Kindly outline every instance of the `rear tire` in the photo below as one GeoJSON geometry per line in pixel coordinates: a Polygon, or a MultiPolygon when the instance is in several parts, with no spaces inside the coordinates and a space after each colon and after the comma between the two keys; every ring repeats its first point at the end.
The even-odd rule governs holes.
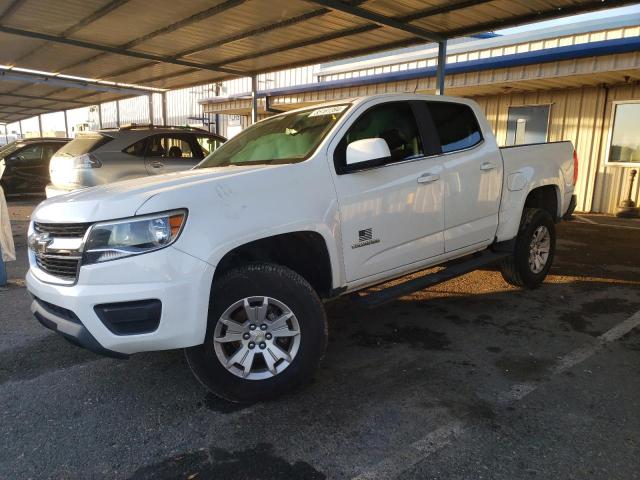
{"type": "Polygon", "coordinates": [[[185,350],[187,361],[196,378],[212,393],[229,401],[247,403],[272,399],[294,389],[311,380],[324,354],[327,341],[327,325],[325,312],[321,300],[306,280],[294,271],[280,265],[261,263],[242,266],[229,271],[213,284],[209,310],[208,326],[204,344],[185,350]]]}
{"type": "Polygon", "coordinates": [[[555,224],[550,214],[545,210],[534,208],[526,208],[523,213],[513,255],[503,260],[500,265],[502,275],[505,281],[514,286],[530,288],[537,288],[543,282],[551,267],[554,259],[556,238],[555,224]]]}

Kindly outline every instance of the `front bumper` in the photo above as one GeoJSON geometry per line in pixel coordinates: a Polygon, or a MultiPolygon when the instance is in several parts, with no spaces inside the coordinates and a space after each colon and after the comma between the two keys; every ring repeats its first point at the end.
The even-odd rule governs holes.
{"type": "Polygon", "coordinates": [[[214,271],[212,266],[173,247],[169,247],[155,252],[99,264],[82,266],[76,284],[68,285],[48,283],[49,278],[31,262],[32,266],[26,276],[27,289],[36,299],[32,308],[40,322],[91,350],[109,354],[130,354],[144,351],[163,350],[188,347],[201,344],[204,340],[206,330],[210,289],[214,271]],[[109,324],[100,319],[95,307],[100,305],[151,300],[160,300],[162,306],[160,320],[156,329],[148,333],[130,334],[117,334],[109,324]],[[77,322],[70,321],[67,314],[59,315],[60,309],[68,311],[77,318],[77,322]],[[51,308],[44,308],[48,303],[51,308]]]}

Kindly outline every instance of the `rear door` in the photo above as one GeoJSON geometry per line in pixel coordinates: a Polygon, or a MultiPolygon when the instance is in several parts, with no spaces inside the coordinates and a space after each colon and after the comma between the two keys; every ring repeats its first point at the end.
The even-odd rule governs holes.
{"type": "Polygon", "coordinates": [[[443,166],[444,200],[445,222],[444,229],[445,251],[449,252],[475,245],[492,242],[497,230],[502,184],[503,166],[501,157],[493,136],[484,137],[475,112],[470,106],[463,103],[441,101],[429,101],[427,103],[441,146],[443,166]]]}
{"type": "Polygon", "coordinates": [[[15,191],[31,193],[36,191],[41,182],[39,178],[40,169],[42,165],[43,144],[30,144],[18,150],[9,156],[9,163],[11,167],[11,174],[15,191]]]}
{"type": "Polygon", "coordinates": [[[194,135],[190,134],[170,133],[153,135],[148,141],[145,158],[146,167],[149,174],[161,174],[190,169],[198,163],[204,158],[202,151],[194,135]]]}

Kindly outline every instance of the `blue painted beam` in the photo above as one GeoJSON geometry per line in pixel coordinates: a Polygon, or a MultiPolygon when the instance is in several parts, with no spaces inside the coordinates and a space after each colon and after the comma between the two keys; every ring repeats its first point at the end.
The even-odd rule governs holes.
{"type": "MultiPolygon", "coordinates": [[[[445,71],[447,75],[545,63],[582,58],[640,51],[640,37],[630,37],[561,47],[476,60],[448,64],[445,71]]],[[[309,92],[351,87],[432,77],[436,76],[437,66],[422,68],[354,78],[308,84],[295,87],[285,87],[259,91],[258,97],[269,97],[281,95],[291,95],[309,92]]],[[[251,95],[247,93],[219,100],[239,99],[251,95]]]]}

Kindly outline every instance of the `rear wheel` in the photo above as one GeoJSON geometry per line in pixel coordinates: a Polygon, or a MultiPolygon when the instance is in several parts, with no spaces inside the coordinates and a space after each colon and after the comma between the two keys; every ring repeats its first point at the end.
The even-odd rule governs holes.
{"type": "Polygon", "coordinates": [[[203,345],[186,349],[186,356],[193,373],[204,386],[216,395],[235,402],[252,402],[270,399],[289,391],[310,380],[317,368],[326,348],[327,328],[325,313],[321,302],[313,288],[300,275],[282,266],[270,264],[251,264],[234,269],[228,272],[213,285],[209,314],[207,334],[203,345]]]}
{"type": "Polygon", "coordinates": [[[515,245],[514,254],[501,262],[501,270],[503,278],[510,284],[521,287],[536,288],[543,282],[549,271],[553,262],[556,238],[554,221],[550,214],[545,210],[533,208],[528,208],[524,211],[515,245]]]}

